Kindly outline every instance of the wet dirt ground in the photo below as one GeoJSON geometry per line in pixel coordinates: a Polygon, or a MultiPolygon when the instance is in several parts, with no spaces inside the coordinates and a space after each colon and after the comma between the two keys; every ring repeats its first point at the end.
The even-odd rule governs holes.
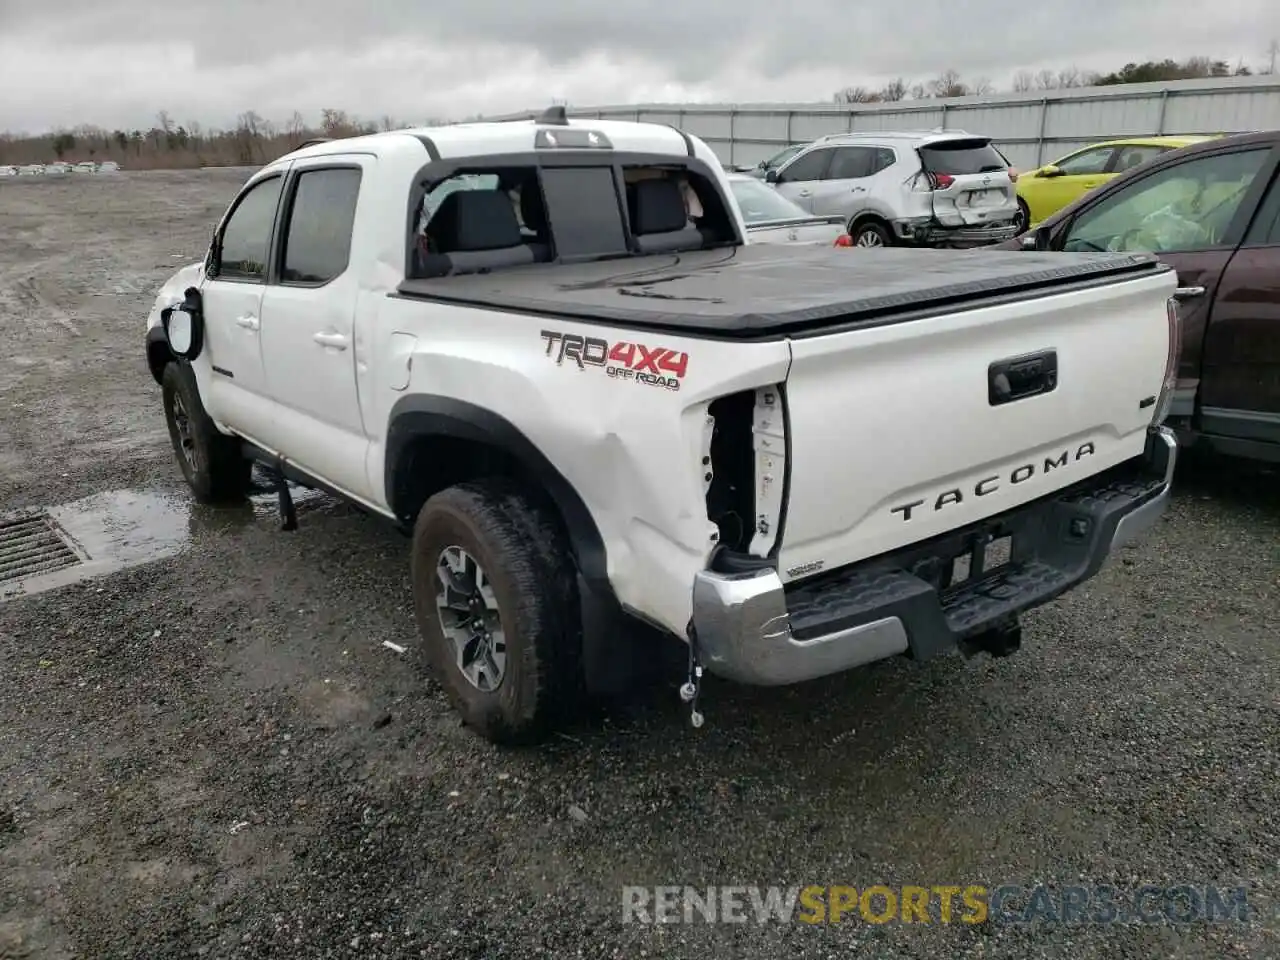
{"type": "Polygon", "coordinates": [[[341,957],[891,957],[1218,958],[1280,955],[1275,907],[1280,839],[1280,491],[1278,474],[1221,463],[1186,464],[1168,520],[1093,581],[1029,618],[1023,651],[1005,660],[896,661],[790,690],[762,691],[709,683],[705,729],[692,731],[670,687],[627,717],[586,724],[534,751],[498,751],[460,727],[439,690],[415,671],[405,539],[323,496],[300,506],[298,532],[278,533],[266,499],[235,510],[196,508],[185,497],[141,347],[145,312],[165,275],[202,253],[213,223],[248,171],[208,171],[0,184],[0,512],[47,507],[112,563],[89,578],[0,602],[0,958],[341,957]],[[868,923],[853,913],[839,923],[623,924],[623,885],[901,885],[1112,885],[1127,893],[1143,884],[1247,887],[1249,922],[1185,923],[1149,923],[964,923],[868,923]]]}

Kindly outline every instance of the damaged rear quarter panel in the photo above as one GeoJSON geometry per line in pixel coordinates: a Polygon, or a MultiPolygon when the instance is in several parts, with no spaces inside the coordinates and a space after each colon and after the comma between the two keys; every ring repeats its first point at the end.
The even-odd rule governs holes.
{"type": "MultiPolygon", "coordinates": [[[[707,562],[716,528],[707,520],[701,460],[706,407],[717,396],[785,380],[791,351],[786,342],[746,343],[698,339],[407,299],[387,298],[377,328],[373,362],[390,366],[398,361],[389,352],[396,333],[418,337],[407,390],[379,387],[370,419],[386,424],[393,404],[407,394],[429,394],[456,399],[498,414],[519,429],[574,487],[592,515],[605,543],[609,577],[619,601],[682,636],[690,616],[693,577],[707,562]]],[[[374,490],[381,490],[386,428],[369,457],[374,490]]],[[[373,383],[393,383],[395,378],[374,370],[373,383]]]]}

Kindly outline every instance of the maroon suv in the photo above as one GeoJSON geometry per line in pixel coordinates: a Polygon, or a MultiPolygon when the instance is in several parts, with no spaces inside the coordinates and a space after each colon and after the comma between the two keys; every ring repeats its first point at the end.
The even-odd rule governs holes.
{"type": "Polygon", "coordinates": [[[1179,277],[1183,335],[1178,387],[1168,424],[1179,432],[1183,444],[1201,443],[1225,454],[1280,462],[1280,177],[1280,130],[1216,139],[1168,152],[1111,180],[1045,220],[1034,230],[997,246],[1001,248],[1075,251],[1151,251],[1175,268],[1179,277]]]}

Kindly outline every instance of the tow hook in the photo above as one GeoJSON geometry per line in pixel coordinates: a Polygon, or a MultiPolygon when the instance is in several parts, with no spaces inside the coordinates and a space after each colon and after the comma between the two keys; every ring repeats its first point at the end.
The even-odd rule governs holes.
{"type": "Polygon", "coordinates": [[[995,658],[1006,657],[1018,651],[1021,645],[1022,631],[1020,622],[1014,618],[964,640],[961,644],[963,653],[968,657],[984,652],[995,658]]]}
{"type": "Polygon", "coordinates": [[[696,729],[701,728],[705,721],[704,715],[698,710],[698,700],[700,693],[703,672],[703,668],[698,657],[696,645],[696,633],[691,630],[689,636],[688,644],[689,648],[689,658],[687,678],[685,683],[681,685],[679,692],[681,701],[690,705],[690,722],[692,727],[696,729]]]}

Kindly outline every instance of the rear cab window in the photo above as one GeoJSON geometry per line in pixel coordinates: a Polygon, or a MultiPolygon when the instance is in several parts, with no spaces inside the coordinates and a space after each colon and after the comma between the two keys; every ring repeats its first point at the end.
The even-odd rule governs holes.
{"type": "Polygon", "coordinates": [[[1005,171],[1008,167],[1000,153],[986,139],[958,139],[933,142],[918,149],[924,168],[931,173],[959,176],[1005,171]]]}
{"type": "Polygon", "coordinates": [[[613,169],[604,167],[592,168],[549,168],[542,171],[542,185],[548,209],[556,211],[573,211],[573,219],[566,229],[554,232],[557,250],[561,258],[576,258],[584,256],[624,256],[629,250],[613,169]]]}
{"type": "Polygon", "coordinates": [[[656,158],[654,163],[620,163],[597,152],[592,156],[530,158],[528,154],[437,162],[425,169],[413,210],[408,279],[423,279],[565,261],[622,258],[656,252],[681,252],[738,244],[737,223],[717,183],[699,164],[687,164],[673,158],[656,158]]]}

